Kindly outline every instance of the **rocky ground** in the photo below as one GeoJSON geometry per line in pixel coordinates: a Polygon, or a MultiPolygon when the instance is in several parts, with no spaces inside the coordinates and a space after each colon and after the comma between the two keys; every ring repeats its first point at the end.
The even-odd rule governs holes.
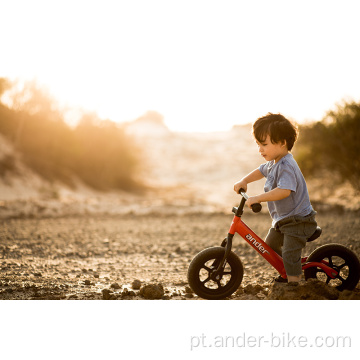
{"type": "MultiPolygon", "coordinates": [[[[210,246],[217,246],[226,235],[232,218],[232,214],[216,213],[209,214],[197,213],[179,215],[173,214],[149,213],[143,216],[138,214],[60,217],[56,218],[22,218],[2,219],[0,225],[0,299],[186,299],[199,299],[187,285],[187,270],[192,258],[201,250],[210,246]]],[[[235,300],[294,299],[360,299],[360,285],[353,291],[338,292],[335,288],[321,284],[317,280],[305,282],[296,287],[291,287],[286,284],[271,284],[276,271],[237,235],[234,239],[234,250],[242,260],[244,267],[244,276],[241,286],[231,298],[235,300]]],[[[320,239],[307,245],[304,255],[309,254],[317,245],[328,243],[340,243],[347,246],[360,256],[360,244],[359,240],[360,220],[358,213],[328,211],[318,215],[318,221],[323,229],[323,234],[320,239]]],[[[244,215],[244,221],[262,237],[266,234],[270,221],[268,214],[253,214],[248,211],[244,215]]]]}

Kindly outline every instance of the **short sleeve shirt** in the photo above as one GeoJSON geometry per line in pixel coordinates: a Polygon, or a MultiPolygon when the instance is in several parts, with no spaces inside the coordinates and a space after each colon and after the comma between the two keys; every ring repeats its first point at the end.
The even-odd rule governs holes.
{"type": "Polygon", "coordinates": [[[310,201],[307,186],[304,178],[298,165],[290,152],[276,163],[273,160],[263,164],[259,167],[260,172],[266,177],[266,182],[263,190],[266,192],[276,188],[291,190],[290,196],[284,199],[275,201],[269,201],[268,206],[270,214],[273,220],[273,227],[278,221],[291,216],[305,216],[310,214],[313,210],[310,201]]]}

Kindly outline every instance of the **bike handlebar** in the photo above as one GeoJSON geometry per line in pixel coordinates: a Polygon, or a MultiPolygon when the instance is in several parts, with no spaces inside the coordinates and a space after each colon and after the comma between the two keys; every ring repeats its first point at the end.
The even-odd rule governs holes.
{"type": "MultiPolygon", "coordinates": [[[[262,209],[262,205],[259,203],[255,203],[251,205],[251,208],[254,213],[257,213],[261,211],[262,209]]],[[[245,190],[241,188],[239,191],[239,194],[246,200],[248,200],[249,196],[246,194],[245,190]]]]}

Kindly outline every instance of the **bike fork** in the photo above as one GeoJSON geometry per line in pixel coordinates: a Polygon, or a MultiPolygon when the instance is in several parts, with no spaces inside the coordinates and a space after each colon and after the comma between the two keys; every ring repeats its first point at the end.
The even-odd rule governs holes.
{"type": "Polygon", "coordinates": [[[223,257],[219,264],[214,264],[217,268],[215,272],[211,275],[215,278],[221,274],[221,273],[224,269],[226,265],[226,260],[231,250],[232,246],[232,242],[234,235],[229,233],[227,237],[228,238],[225,238],[221,244],[222,247],[225,247],[225,252],[223,257]]]}

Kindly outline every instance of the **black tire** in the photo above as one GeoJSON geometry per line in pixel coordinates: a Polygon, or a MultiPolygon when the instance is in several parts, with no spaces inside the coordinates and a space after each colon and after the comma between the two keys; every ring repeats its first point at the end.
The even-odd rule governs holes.
{"type": "Polygon", "coordinates": [[[225,247],[212,247],[205,249],[196,255],[190,264],[188,271],[188,281],[191,288],[198,296],[205,299],[214,300],[224,299],[234,293],[239,287],[243,277],[243,266],[241,261],[235,253],[231,251],[228,256],[226,265],[223,274],[221,274],[219,279],[215,281],[210,278],[211,272],[215,270],[225,254],[225,247]]]}
{"type": "Polygon", "coordinates": [[[358,257],[351,250],[340,244],[327,244],[316,249],[308,256],[307,262],[320,262],[323,260],[329,262],[330,266],[340,273],[336,278],[332,279],[322,270],[320,268],[316,267],[309,268],[304,270],[305,279],[314,278],[323,281],[332,286],[336,287],[339,291],[348,290],[353,290],[359,281],[360,275],[360,263],[358,257]]]}

